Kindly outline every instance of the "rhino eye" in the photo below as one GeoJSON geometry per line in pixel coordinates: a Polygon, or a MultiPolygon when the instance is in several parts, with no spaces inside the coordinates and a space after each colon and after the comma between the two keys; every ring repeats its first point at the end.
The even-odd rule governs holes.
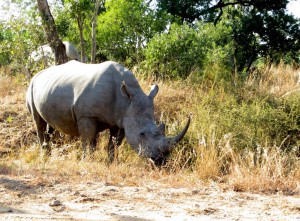
{"type": "Polygon", "coordinates": [[[146,133],[142,132],[141,131],[140,136],[144,137],[146,135],[144,134],[146,133]]]}

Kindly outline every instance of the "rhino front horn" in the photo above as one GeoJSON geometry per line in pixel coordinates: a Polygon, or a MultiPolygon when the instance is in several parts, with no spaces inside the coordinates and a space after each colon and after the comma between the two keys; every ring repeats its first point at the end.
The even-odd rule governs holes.
{"type": "Polygon", "coordinates": [[[182,140],[186,133],[189,127],[191,119],[191,114],[188,116],[188,120],[185,127],[184,128],[177,136],[169,138],[167,138],[167,142],[165,143],[167,143],[166,148],[170,151],[175,145],[176,144],[182,140]]]}

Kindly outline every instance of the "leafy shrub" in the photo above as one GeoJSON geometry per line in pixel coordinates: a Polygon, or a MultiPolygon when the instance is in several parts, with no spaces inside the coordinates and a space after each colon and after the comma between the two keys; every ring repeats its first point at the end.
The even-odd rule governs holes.
{"type": "Polygon", "coordinates": [[[98,18],[98,22],[97,43],[100,50],[100,54],[108,59],[117,61],[126,64],[126,66],[131,66],[139,62],[142,58],[141,50],[146,43],[152,38],[155,33],[160,32],[165,28],[168,18],[168,17],[165,13],[157,14],[153,9],[149,8],[145,2],[140,0],[136,1],[130,0],[115,0],[113,1],[105,1],[105,5],[106,11],[100,14],[98,18]]]}
{"type": "Polygon", "coordinates": [[[295,146],[299,147],[300,125],[300,98],[296,96],[293,98],[290,97],[283,100],[271,97],[272,96],[267,95],[250,99],[236,97],[229,94],[222,95],[217,91],[213,91],[208,98],[207,96],[205,102],[200,105],[209,113],[207,121],[210,121],[210,127],[214,124],[216,140],[221,140],[225,134],[232,134],[232,139],[231,140],[234,147],[239,150],[248,149],[254,150],[259,147],[267,144],[270,146],[277,146],[285,150],[290,150],[295,146]]]}
{"type": "Polygon", "coordinates": [[[215,77],[216,69],[218,69],[217,73],[220,73],[220,70],[227,75],[227,70],[233,65],[229,63],[232,53],[230,47],[230,42],[225,35],[230,31],[226,26],[222,25],[216,27],[210,24],[206,24],[198,22],[195,29],[186,24],[181,25],[175,24],[177,23],[172,24],[168,32],[156,35],[147,45],[144,51],[145,57],[143,68],[146,72],[155,74],[156,76],[164,78],[186,78],[192,73],[196,73],[197,77],[205,75],[209,77],[215,77]]]}

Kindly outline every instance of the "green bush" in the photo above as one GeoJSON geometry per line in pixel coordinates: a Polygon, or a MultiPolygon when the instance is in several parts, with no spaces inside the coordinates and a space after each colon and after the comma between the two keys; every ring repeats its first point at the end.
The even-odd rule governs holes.
{"type": "Polygon", "coordinates": [[[155,33],[160,33],[165,27],[169,17],[164,13],[157,14],[155,10],[148,7],[144,1],[140,0],[115,0],[113,1],[105,1],[105,5],[106,11],[100,14],[98,18],[97,42],[99,49],[99,54],[108,59],[120,62],[130,67],[143,60],[142,49],[147,42],[153,37],[155,33]]]}
{"type": "Polygon", "coordinates": [[[230,63],[232,55],[231,42],[228,38],[230,31],[225,25],[221,25],[215,26],[198,22],[195,29],[187,24],[179,25],[175,23],[170,26],[169,32],[156,35],[147,45],[144,51],[145,59],[142,66],[145,71],[150,74],[154,74],[159,77],[166,78],[187,78],[192,73],[197,77],[205,76],[211,78],[216,78],[215,73],[225,73],[222,78],[230,73],[230,69],[232,68],[232,64],[230,63]]]}
{"type": "Polygon", "coordinates": [[[284,151],[289,151],[294,147],[299,147],[300,129],[300,96],[288,97],[284,99],[275,98],[268,95],[249,98],[236,96],[220,88],[216,88],[203,97],[196,111],[206,115],[198,116],[206,122],[202,128],[209,137],[213,128],[214,139],[208,138],[211,140],[221,141],[225,135],[230,134],[232,145],[238,150],[250,149],[255,150],[261,146],[275,146],[279,147],[284,151]]]}

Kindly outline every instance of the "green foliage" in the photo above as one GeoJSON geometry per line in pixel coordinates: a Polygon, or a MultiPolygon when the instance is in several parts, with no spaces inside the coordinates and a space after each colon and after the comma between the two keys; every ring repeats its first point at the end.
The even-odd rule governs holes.
{"type": "MultiPolygon", "coordinates": [[[[122,63],[129,67],[140,65],[147,74],[153,74],[165,78],[185,78],[189,77],[193,80],[202,80],[204,76],[213,82],[217,79],[230,79],[245,76],[253,63],[259,58],[263,57],[267,61],[276,63],[281,60],[291,63],[300,60],[300,46],[299,41],[300,35],[299,20],[287,15],[285,9],[287,0],[278,0],[270,2],[270,0],[250,1],[246,4],[242,1],[219,1],[215,4],[207,0],[191,0],[177,1],[161,0],[157,1],[158,9],[149,6],[150,2],[140,0],[136,1],[130,0],[107,0],[102,2],[98,11],[97,50],[96,61],[101,62],[107,60],[114,60],[122,63]],[[214,21],[216,25],[202,22],[214,21]]],[[[6,0],[22,9],[23,13],[18,17],[1,24],[0,39],[1,45],[0,58],[1,64],[8,64],[12,63],[23,67],[31,51],[46,43],[36,6],[30,1],[16,1],[6,0]]],[[[67,0],[60,3],[52,3],[52,9],[61,39],[69,41],[76,45],[83,55],[90,53],[92,45],[91,38],[92,32],[91,23],[95,8],[95,1],[79,0],[81,1],[67,0]]]]}
{"type": "Polygon", "coordinates": [[[162,10],[166,11],[172,15],[177,16],[181,19],[182,23],[183,21],[194,22],[198,17],[199,19],[199,10],[203,9],[203,6],[208,6],[209,2],[210,1],[196,0],[158,0],[158,7],[162,10]]]}
{"type": "Polygon", "coordinates": [[[65,8],[63,8],[59,9],[59,12],[57,12],[57,16],[55,18],[57,29],[58,32],[60,37],[64,40],[72,42],[73,45],[79,46],[80,44],[80,40],[78,26],[75,21],[73,17],[72,19],[69,13],[67,13],[68,9],[68,7],[65,8]]]}
{"type": "Polygon", "coordinates": [[[159,77],[186,78],[192,72],[194,76],[205,76],[211,78],[215,78],[213,71],[218,71],[215,69],[221,69],[223,70],[221,78],[225,78],[227,74],[226,70],[230,69],[232,65],[230,61],[232,56],[231,43],[229,38],[230,28],[228,28],[224,25],[220,25],[216,27],[210,24],[205,24],[201,22],[198,22],[195,29],[185,23],[182,25],[172,24],[168,32],[156,35],[147,45],[144,52],[145,54],[144,69],[148,72],[153,73],[159,77]]]}
{"type": "MultiPolygon", "coordinates": [[[[65,2],[64,9],[63,11],[67,14],[68,14],[72,22],[69,26],[76,30],[76,34],[79,38],[81,49],[81,55],[82,57],[86,57],[86,43],[90,41],[86,40],[89,39],[91,35],[91,23],[88,21],[92,19],[91,18],[94,10],[94,4],[92,1],[86,0],[81,0],[77,1],[73,0],[66,0],[65,2]]],[[[77,42],[75,41],[70,41],[73,42],[77,42]]],[[[71,36],[73,35],[68,35],[71,36]]]]}
{"type": "Polygon", "coordinates": [[[287,97],[284,99],[279,99],[267,94],[256,94],[250,96],[248,92],[242,92],[247,88],[228,88],[228,84],[216,87],[208,92],[203,92],[197,91],[201,96],[190,97],[193,104],[188,110],[196,114],[193,116],[194,128],[190,129],[189,133],[193,138],[190,140],[196,139],[195,143],[200,143],[199,139],[205,139],[205,145],[215,148],[224,148],[226,142],[230,141],[231,148],[241,153],[246,150],[257,151],[261,147],[279,147],[283,152],[288,152],[300,146],[299,138],[300,136],[300,96],[287,97]]]}
{"type": "Polygon", "coordinates": [[[78,34],[77,35],[76,30],[73,23],[72,22],[70,17],[69,14],[65,13],[64,13],[61,11],[60,11],[55,18],[55,21],[57,29],[59,36],[63,39],[69,38],[71,37],[73,41],[71,41],[72,43],[75,42],[79,42],[78,36],[76,40],[77,41],[74,41],[74,40],[78,34]],[[75,30],[72,30],[73,29],[75,30]]]}
{"type": "Polygon", "coordinates": [[[38,13],[36,7],[28,2],[24,2],[16,3],[11,2],[11,7],[18,7],[24,14],[17,14],[16,17],[12,17],[6,20],[3,20],[0,25],[0,63],[2,65],[10,65],[13,74],[25,73],[27,68],[30,68],[31,64],[28,64],[29,60],[30,53],[38,47],[36,46],[43,44],[44,40],[44,35],[43,30],[38,24],[38,13]]]}
{"type": "Polygon", "coordinates": [[[4,24],[0,23],[0,59],[0,63],[1,65],[5,65],[9,64],[11,60],[11,56],[10,49],[8,46],[8,43],[11,42],[11,41],[13,37],[12,35],[13,35],[10,29],[7,28],[6,29],[4,24]]]}
{"type": "MultiPolygon", "coordinates": [[[[269,101],[268,99],[260,100],[255,100],[247,103],[243,102],[242,103],[228,106],[226,104],[218,109],[218,115],[219,119],[216,119],[221,130],[234,134],[233,141],[235,147],[242,149],[248,148],[255,149],[259,146],[263,146],[267,143],[271,146],[275,145],[280,146],[282,142],[286,139],[290,131],[296,126],[296,130],[299,132],[300,127],[295,125],[297,122],[294,117],[290,118],[295,113],[290,113],[285,105],[280,102],[269,101]]],[[[290,147],[296,144],[297,140],[294,134],[292,141],[288,146],[290,147]]]]}
{"type": "Polygon", "coordinates": [[[191,23],[197,20],[215,21],[215,23],[219,21],[225,10],[229,7],[239,8],[242,7],[246,8],[248,10],[257,10],[261,12],[264,11],[274,11],[278,10],[285,9],[288,2],[288,0],[251,0],[247,1],[239,0],[236,1],[226,0],[213,1],[209,0],[157,0],[159,9],[166,11],[172,15],[181,18],[181,22],[186,21],[191,23]]]}
{"type": "Polygon", "coordinates": [[[240,73],[245,68],[249,69],[253,62],[260,57],[266,58],[268,60],[272,63],[278,63],[283,59],[287,61],[290,60],[299,61],[299,56],[300,46],[299,42],[300,36],[299,20],[297,20],[290,15],[286,15],[284,11],[282,10],[271,12],[268,11],[264,12],[260,12],[254,9],[249,12],[241,10],[233,10],[229,15],[230,24],[233,30],[233,36],[235,43],[235,54],[237,61],[237,68],[240,73]]]}
{"type": "Polygon", "coordinates": [[[277,138],[277,140],[284,138],[281,144],[285,149],[289,151],[293,148],[298,147],[299,149],[300,145],[300,96],[299,94],[300,93],[285,97],[282,101],[283,102],[282,106],[278,108],[281,111],[285,114],[282,121],[278,121],[283,123],[281,124],[283,125],[278,125],[277,130],[281,132],[278,135],[277,131],[273,131],[273,136],[277,138]]]}
{"type": "Polygon", "coordinates": [[[158,18],[154,10],[148,7],[147,6],[144,1],[140,0],[110,0],[105,3],[106,12],[99,15],[98,22],[98,28],[97,41],[99,49],[99,53],[104,57],[108,59],[124,62],[131,66],[135,63],[139,62],[142,58],[141,50],[144,46],[155,33],[162,31],[165,27],[167,21],[166,16],[163,12],[158,18]]]}
{"type": "Polygon", "coordinates": [[[156,74],[162,77],[186,77],[190,73],[192,69],[198,66],[202,66],[202,63],[205,52],[204,53],[205,47],[199,47],[200,44],[204,46],[204,38],[202,42],[198,42],[197,36],[197,32],[186,24],[181,25],[173,24],[170,28],[169,33],[164,33],[157,35],[147,44],[147,48],[145,50],[145,55],[146,59],[145,62],[146,67],[156,74]]]}
{"type": "Polygon", "coordinates": [[[225,0],[220,1],[200,0],[158,0],[158,5],[159,9],[167,12],[176,17],[181,18],[182,23],[185,21],[194,24],[197,20],[217,23],[224,20],[231,25],[233,32],[231,37],[234,42],[234,53],[235,65],[234,70],[241,74],[248,70],[256,59],[263,57],[272,62],[278,62],[282,59],[289,62],[294,61],[299,62],[299,53],[300,47],[299,40],[300,36],[299,19],[296,19],[292,16],[287,14],[286,6],[288,2],[287,0],[278,0],[274,1],[270,0],[248,1],[247,2],[238,0],[237,1],[225,0]]]}

